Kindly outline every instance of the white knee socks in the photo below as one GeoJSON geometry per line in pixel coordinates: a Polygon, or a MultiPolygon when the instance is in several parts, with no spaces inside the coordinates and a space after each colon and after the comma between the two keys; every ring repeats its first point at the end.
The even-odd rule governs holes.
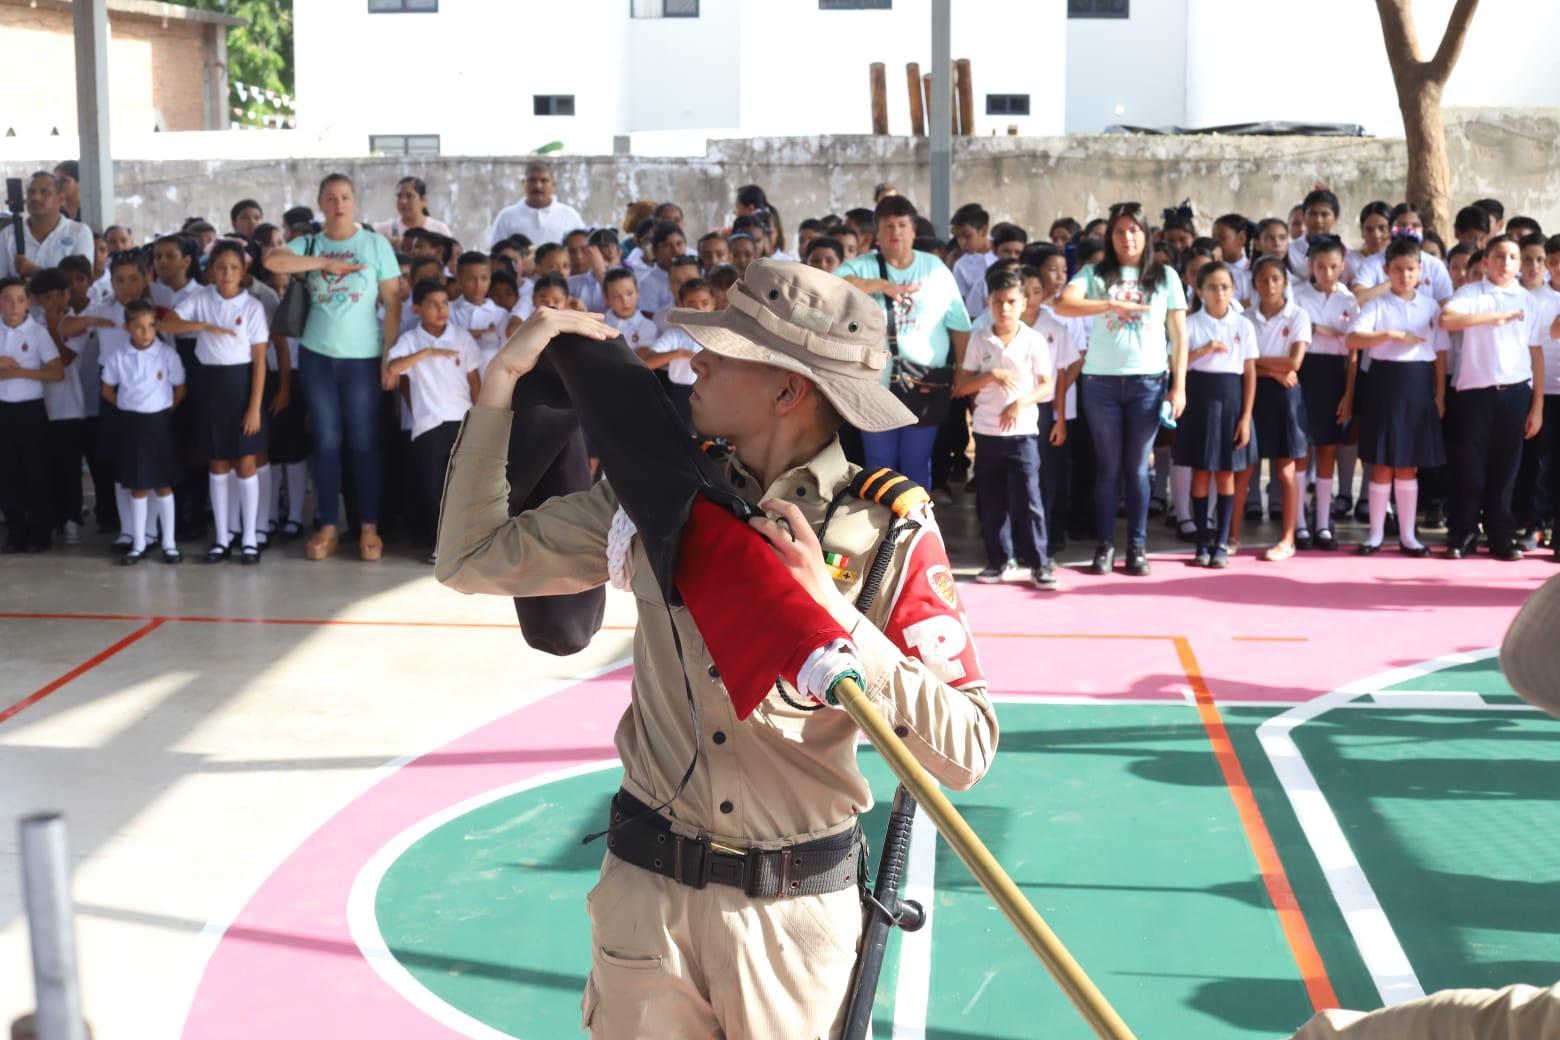
{"type": "Polygon", "coordinates": [[[1416,531],[1417,505],[1419,486],[1417,477],[1406,479],[1399,478],[1395,482],[1395,489],[1399,522],[1399,541],[1405,548],[1416,549],[1421,547],[1416,531]]]}
{"type": "Polygon", "coordinates": [[[1336,488],[1340,496],[1352,496],[1356,468],[1358,457],[1358,445],[1339,445],[1336,450],[1337,480],[1336,488]]]}
{"type": "Polygon", "coordinates": [[[121,522],[121,536],[133,538],[132,495],[129,489],[116,482],[114,486],[114,491],[117,511],[121,522]]]}
{"type": "Polygon", "coordinates": [[[285,470],[288,499],[288,519],[295,524],[301,524],[308,477],[308,462],[286,464],[285,470]]]}
{"type": "Polygon", "coordinates": [[[241,533],[240,545],[245,548],[257,547],[256,530],[260,492],[260,480],[257,474],[246,478],[238,476],[236,483],[240,501],[241,533]]]}
{"type": "Polygon", "coordinates": [[[161,548],[166,551],[176,551],[175,530],[175,500],[171,490],[169,494],[156,497],[155,503],[161,531],[161,548]]]}
{"type": "Polygon", "coordinates": [[[256,477],[259,482],[259,501],[256,523],[256,535],[269,537],[272,521],[274,496],[272,490],[274,480],[270,464],[257,467],[256,477]]]}
{"type": "Polygon", "coordinates": [[[1387,505],[1392,492],[1392,483],[1381,483],[1369,482],[1368,487],[1369,533],[1367,543],[1372,546],[1380,546],[1384,540],[1387,505]]]}
{"type": "Polygon", "coordinates": [[[229,473],[219,474],[211,473],[208,478],[214,530],[214,544],[225,548],[230,544],[231,536],[229,525],[230,509],[230,484],[233,476],[229,473]]]}
{"type": "Polygon", "coordinates": [[[1193,515],[1191,500],[1192,480],[1192,468],[1185,466],[1172,466],[1170,471],[1172,506],[1178,523],[1196,519],[1193,515]]]}
{"type": "Polygon", "coordinates": [[[1333,482],[1330,478],[1318,477],[1315,482],[1315,531],[1328,530],[1332,528],[1331,517],[1331,510],[1333,482]]]}
{"type": "Polygon", "coordinates": [[[131,550],[138,554],[144,551],[146,543],[147,497],[139,497],[131,496],[129,513],[130,531],[132,539],[131,550]]]}

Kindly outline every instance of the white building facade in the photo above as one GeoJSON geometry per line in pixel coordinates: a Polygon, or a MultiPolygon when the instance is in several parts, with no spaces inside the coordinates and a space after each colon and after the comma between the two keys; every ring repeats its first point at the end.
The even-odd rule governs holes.
{"type": "MultiPolygon", "coordinates": [[[[1355,123],[1373,136],[1401,137],[1402,125],[1376,7],[1372,0],[1068,0],[1065,132],[1096,133],[1111,125],[1203,127],[1262,121],[1355,123]]],[[[1442,100],[1445,107],[1560,107],[1560,76],[1553,75],[1552,41],[1560,37],[1560,3],[1525,0],[1483,0],[1442,100]]],[[[1427,60],[1439,45],[1455,0],[1415,0],[1414,18],[1422,54],[1427,60]]]]}
{"type": "MultiPolygon", "coordinates": [[[[706,138],[870,133],[869,64],[885,63],[891,134],[911,132],[905,66],[913,60],[930,72],[931,0],[322,0],[296,0],[294,33],[298,130],[332,146],[337,155],[390,154],[503,155],[528,153],[556,141],[573,154],[610,154],[615,138],[628,137],[636,154],[703,154],[706,138]]],[[[1064,132],[1068,0],[953,0],[952,56],[971,60],[976,134],[1050,135],[1064,132]]]]}

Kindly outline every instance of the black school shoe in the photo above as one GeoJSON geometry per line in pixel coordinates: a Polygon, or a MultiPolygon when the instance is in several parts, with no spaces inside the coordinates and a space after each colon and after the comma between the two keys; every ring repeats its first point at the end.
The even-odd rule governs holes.
{"type": "Polygon", "coordinates": [[[1524,551],[1515,544],[1507,544],[1491,547],[1490,554],[1494,559],[1504,562],[1514,562],[1522,560],[1524,556],[1524,551]]]}
{"type": "Polygon", "coordinates": [[[248,545],[241,548],[238,560],[243,565],[254,565],[260,563],[261,555],[259,547],[254,545],[248,545]]]}
{"type": "Polygon", "coordinates": [[[1400,554],[1413,558],[1424,558],[1430,556],[1430,550],[1428,546],[1422,543],[1416,547],[1410,547],[1399,541],[1399,550],[1400,554]]]}
{"type": "Polygon", "coordinates": [[[115,561],[118,566],[132,566],[139,563],[144,557],[144,553],[132,550],[128,550],[115,561]]]}
{"type": "Polygon", "coordinates": [[[1130,576],[1139,577],[1149,576],[1151,569],[1147,556],[1145,547],[1140,545],[1129,545],[1127,551],[1127,560],[1125,568],[1125,573],[1130,576]]]}
{"type": "Polygon", "coordinates": [[[1109,544],[1101,544],[1096,549],[1090,569],[1094,574],[1105,576],[1111,574],[1114,565],[1115,553],[1114,546],[1109,544]]]}
{"type": "Polygon", "coordinates": [[[1374,555],[1382,549],[1382,544],[1372,544],[1367,542],[1365,543],[1360,543],[1356,548],[1357,555],[1366,556],[1374,555]]]}
{"type": "Polygon", "coordinates": [[[227,562],[231,555],[229,547],[218,545],[213,545],[207,551],[204,557],[204,562],[208,564],[215,564],[227,562]]]}
{"type": "Polygon", "coordinates": [[[1334,533],[1330,527],[1315,532],[1313,539],[1313,547],[1318,550],[1329,551],[1337,551],[1338,543],[1334,533]]]}
{"type": "Polygon", "coordinates": [[[1313,541],[1311,533],[1309,530],[1302,529],[1296,532],[1295,541],[1295,546],[1296,550],[1310,550],[1313,546],[1313,541]]]}
{"type": "Polygon", "coordinates": [[[176,565],[183,561],[183,554],[176,548],[162,550],[162,559],[165,564],[176,565]]]}
{"type": "Polygon", "coordinates": [[[129,552],[133,544],[133,539],[128,535],[121,533],[116,536],[111,544],[110,549],[111,553],[118,555],[122,555],[129,552]]]}
{"type": "Polygon", "coordinates": [[[1043,591],[1056,591],[1058,587],[1058,582],[1055,576],[1053,564],[1049,560],[1031,570],[1031,581],[1034,586],[1043,591]]]}

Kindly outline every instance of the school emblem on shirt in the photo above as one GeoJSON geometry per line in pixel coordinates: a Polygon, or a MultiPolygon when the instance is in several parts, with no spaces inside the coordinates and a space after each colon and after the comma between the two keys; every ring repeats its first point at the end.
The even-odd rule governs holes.
{"type": "Polygon", "coordinates": [[[21,352],[27,352],[29,349],[29,345],[25,342],[23,342],[20,347],[21,352]]]}
{"type": "Polygon", "coordinates": [[[242,328],[243,324],[243,319],[241,316],[235,318],[235,328],[242,328]]]}
{"type": "Polygon", "coordinates": [[[948,566],[936,565],[926,570],[926,576],[928,583],[937,597],[951,609],[957,609],[959,604],[954,576],[948,566]]]}
{"type": "Polygon", "coordinates": [[[1289,327],[1285,326],[1281,328],[1281,336],[1286,337],[1289,335],[1289,327]]]}
{"type": "Polygon", "coordinates": [[[160,381],[164,380],[164,374],[162,370],[158,370],[156,373],[156,379],[160,381]]]}

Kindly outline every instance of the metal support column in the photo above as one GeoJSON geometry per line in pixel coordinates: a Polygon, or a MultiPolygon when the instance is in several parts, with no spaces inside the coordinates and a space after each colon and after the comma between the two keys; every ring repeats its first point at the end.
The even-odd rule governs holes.
{"type": "Polygon", "coordinates": [[[75,0],[73,5],[78,131],[80,143],[81,217],[83,222],[100,232],[114,219],[114,200],[109,111],[107,0],[75,0]]]}
{"type": "Polygon", "coordinates": [[[951,216],[952,122],[951,0],[932,0],[932,83],[930,111],[930,162],[931,205],[929,217],[939,236],[948,234],[948,222],[951,216]]]}

